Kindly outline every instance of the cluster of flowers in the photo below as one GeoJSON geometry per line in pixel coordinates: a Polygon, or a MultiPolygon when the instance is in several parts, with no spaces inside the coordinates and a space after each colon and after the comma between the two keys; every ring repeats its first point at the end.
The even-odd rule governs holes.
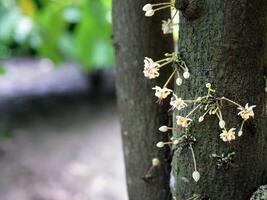
{"type": "Polygon", "coordinates": [[[176,53],[166,53],[165,56],[166,58],[157,61],[153,61],[151,58],[145,57],[144,62],[144,68],[143,72],[145,77],[149,79],[153,79],[159,77],[160,75],[159,70],[163,67],[171,63],[172,63],[173,72],[171,74],[163,86],[164,87],[156,86],[151,89],[155,90],[155,94],[158,98],[158,102],[160,102],[164,99],[168,97],[172,92],[172,90],[168,88],[167,87],[172,78],[176,75],[177,75],[176,84],[180,86],[181,85],[183,81],[182,77],[185,79],[189,79],[190,75],[189,70],[186,64],[182,59],[180,55],[176,53]]]}
{"type": "Polygon", "coordinates": [[[173,22],[174,17],[175,17],[178,12],[178,11],[175,7],[175,3],[173,2],[162,2],[164,3],[150,4],[146,4],[143,8],[144,13],[145,11],[145,16],[148,17],[150,17],[154,15],[156,11],[162,10],[163,9],[170,8],[174,10],[174,15],[166,20],[162,20],[162,28],[163,34],[172,34],[173,32],[173,27],[179,24],[173,22]]]}
{"type": "MultiPolygon", "coordinates": [[[[247,104],[243,106],[225,97],[216,97],[215,92],[212,88],[210,83],[207,83],[206,86],[208,90],[207,95],[191,100],[183,100],[182,98],[178,98],[174,93],[170,102],[171,110],[175,109],[180,110],[188,106],[189,103],[194,104],[193,109],[185,116],[179,116],[181,115],[176,116],[176,123],[177,127],[160,126],[159,131],[162,132],[168,132],[168,130],[175,130],[179,131],[181,127],[182,128],[187,129],[193,121],[191,117],[195,112],[200,111],[201,115],[199,116],[198,121],[200,123],[204,121],[207,115],[215,115],[218,119],[218,126],[222,131],[219,136],[223,142],[230,142],[236,139],[236,128],[227,129],[225,119],[224,121],[222,111],[223,105],[223,101],[227,101],[237,107],[238,113],[237,113],[243,120],[239,129],[238,134],[239,138],[243,133],[243,126],[246,121],[251,118],[254,118],[254,113],[253,109],[256,105],[250,106],[247,104]]],[[[171,138],[171,141],[167,142],[162,142],[157,143],[157,147],[161,148],[168,144],[176,145],[179,144],[180,140],[186,136],[188,131],[186,131],[185,135],[178,139],[171,138]]],[[[200,177],[199,171],[198,173],[195,163],[195,169],[192,175],[194,180],[197,182],[200,177]]],[[[192,152],[193,157],[193,161],[196,163],[192,146],[190,142],[190,148],[192,152]]],[[[169,95],[165,96],[165,98],[169,95]]]]}
{"type": "MultiPolygon", "coordinates": [[[[159,99],[157,102],[161,102],[172,94],[170,102],[170,110],[181,110],[185,108],[190,104],[194,105],[192,110],[187,115],[183,116],[180,115],[176,116],[176,127],[161,126],[158,131],[165,133],[169,131],[179,131],[184,130],[183,134],[180,138],[172,137],[166,142],[161,141],[157,143],[157,147],[162,148],[166,145],[171,145],[187,147],[191,150],[194,167],[192,177],[197,183],[200,178],[200,174],[197,169],[197,165],[193,145],[196,140],[193,136],[189,134],[189,126],[193,123],[195,123],[192,116],[198,111],[201,113],[198,118],[198,124],[204,121],[207,115],[215,115],[218,119],[218,125],[221,130],[219,137],[223,142],[230,142],[236,139],[236,135],[241,137],[243,133],[243,126],[245,122],[251,118],[254,118],[254,111],[255,105],[250,106],[247,104],[243,106],[225,97],[216,97],[215,92],[210,83],[205,84],[208,90],[207,95],[190,100],[185,100],[175,95],[172,90],[167,87],[171,80],[176,75],[177,78],[175,82],[178,86],[182,85],[183,79],[189,79],[190,75],[189,70],[186,64],[178,53],[172,53],[170,54],[166,53],[163,59],[155,61],[151,58],[145,57],[144,62],[144,68],[143,72],[145,77],[149,79],[154,79],[160,76],[160,69],[165,66],[171,64],[173,71],[163,86],[156,86],[152,88],[155,92],[155,96],[159,99]],[[222,110],[224,101],[236,106],[239,111],[237,115],[241,117],[243,120],[236,134],[236,128],[227,128],[225,120],[224,121],[222,110]]],[[[175,7],[175,1],[173,1],[154,4],[147,4],[142,8],[145,13],[145,16],[150,17],[154,15],[156,11],[168,8],[174,10],[172,18],[162,21],[162,30],[164,34],[172,34],[175,25],[173,20],[176,15],[178,10],[175,7]]],[[[222,165],[229,164],[232,160],[234,153],[226,155],[219,156],[214,153],[212,157],[217,160],[220,166],[222,165]]]]}
{"type": "MultiPolygon", "coordinates": [[[[236,106],[239,111],[236,115],[239,115],[243,120],[238,132],[238,137],[242,136],[243,132],[243,126],[246,121],[251,118],[254,118],[254,113],[253,109],[257,106],[250,106],[247,104],[243,106],[225,97],[215,97],[215,90],[211,88],[211,84],[207,82],[206,87],[208,88],[208,92],[206,96],[198,97],[192,100],[183,100],[182,98],[178,98],[174,93],[170,101],[171,111],[175,109],[180,110],[188,106],[188,103],[192,103],[197,105],[185,116],[176,116],[176,121],[177,125],[183,128],[187,128],[193,120],[189,118],[192,114],[198,110],[205,112],[199,117],[198,122],[203,122],[207,114],[212,115],[216,115],[219,121],[218,124],[222,130],[222,134],[221,132],[220,137],[224,142],[229,142],[236,139],[236,135],[235,132],[236,128],[231,128],[227,131],[225,122],[223,118],[222,111],[222,106],[223,108],[222,101],[224,100],[231,103],[236,106]]],[[[163,126],[158,129],[162,132],[166,132],[168,130],[174,128],[163,126]]],[[[167,96],[173,92],[171,89],[168,94],[163,96],[167,99],[167,96]]],[[[157,91],[155,94],[158,97],[157,91]]]]}

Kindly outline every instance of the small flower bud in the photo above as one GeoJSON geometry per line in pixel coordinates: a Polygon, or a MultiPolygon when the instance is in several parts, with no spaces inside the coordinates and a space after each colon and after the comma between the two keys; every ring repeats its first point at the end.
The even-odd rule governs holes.
{"type": "Polygon", "coordinates": [[[168,131],[168,127],[166,126],[161,126],[159,129],[159,131],[163,132],[167,132],[168,131]]]}
{"type": "Polygon", "coordinates": [[[183,76],[185,79],[189,79],[190,75],[191,74],[187,71],[186,70],[183,74],[183,76]]]}
{"type": "Polygon", "coordinates": [[[221,129],[225,128],[225,121],[224,120],[220,120],[219,123],[220,128],[223,128],[221,129]]]}
{"type": "Polygon", "coordinates": [[[202,116],[200,117],[199,117],[198,121],[200,122],[204,121],[204,117],[202,116]]]}
{"type": "Polygon", "coordinates": [[[152,160],[152,164],[155,168],[155,166],[159,166],[160,164],[160,160],[157,158],[153,158],[152,160]]]}
{"type": "Polygon", "coordinates": [[[173,141],[174,146],[175,145],[179,144],[179,139],[178,141],[177,139],[173,141]]]}
{"type": "Polygon", "coordinates": [[[238,131],[238,136],[241,137],[243,133],[243,131],[241,130],[238,131]]]}
{"type": "Polygon", "coordinates": [[[154,15],[155,11],[153,9],[151,10],[146,11],[145,15],[146,17],[150,17],[154,15]]]}
{"type": "Polygon", "coordinates": [[[143,11],[147,11],[152,10],[152,4],[147,4],[143,6],[143,11]]]}
{"type": "Polygon", "coordinates": [[[198,182],[200,178],[200,173],[198,171],[194,171],[192,174],[192,176],[195,182],[198,182]]]}
{"type": "Polygon", "coordinates": [[[209,83],[207,83],[206,86],[207,88],[211,88],[211,84],[209,83]]]}
{"type": "Polygon", "coordinates": [[[214,154],[210,155],[213,157],[217,157],[217,154],[212,153],[214,154]]]}
{"type": "Polygon", "coordinates": [[[155,145],[159,148],[165,147],[163,146],[165,145],[164,142],[159,142],[155,145]]]}
{"type": "Polygon", "coordinates": [[[182,80],[179,76],[176,80],[176,84],[179,86],[182,85],[182,80]]]}

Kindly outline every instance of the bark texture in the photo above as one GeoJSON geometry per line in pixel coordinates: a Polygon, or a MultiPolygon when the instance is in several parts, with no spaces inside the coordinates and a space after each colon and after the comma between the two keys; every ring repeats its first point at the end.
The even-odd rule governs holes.
{"type": "MultiPolygon", "coordinates": [[[[162,11],[151,18],[145,17],[142,8],[145,4],[150,2],[142,0],[113,0],[113,4],[114,44],[116,53],[117,71],[117,89],[118,103],[120,114],[123,143],[126,166],[128,190],[130,200],[166,200],[170,198],[169,182],[170,166],[168,148],[164,151],[157,149],[155,143],[162,139],[157,129],[164,124],[170,124],[171,120],[167,113],[168,107],[167,105],[160,106],[155,103],[156,101],[152,87],[156,85],[162,86],[164,81],[171,72],[167,68],[163,70],[160,78],[155,81],[147,80],[143,74],[143,61],[145,56],[153,58],[155,60],[162,58],[165,52],[173,52],[173,44],[171,36],[167,37],[161,33],[161,20],[169,17],[169,10],[162,11]],[[152,179],[145,181],[142,178],[146,173],[151,165],[151,159],[154,157],[159,157],[162,163],[160,167],[154,171],[152,179]]],[[[151,2],[156,3],[162,0],[151,2]]]]}
{"type": "MultiPolygon", "coordinates": [[[[198,0],[190,2],[202,8],[202,17],[192,22],[188,21],[181,17],[180,22],[180,31],[179,50],[190,68],[192,75],[191,79],[182,87],[176,87],[176,93],[186,99],[206,95],[205,83],[209,82],[216,87],[218,96],[225,96],[243,104],[248,103],[257,105],[255,112],[255,120],[245,124],[243,136],[230,144],[224,142],[219,138],[220,130],[216,118],[209,115],[206,120],[200,124],[196,123],[191,127],[190,132],[197,138],[197,142],[194,146],[198,167],[201,177],[198,183],[194,182],[191,176],[193,168],[190,150],[175,151],[172,164],[172,193],[177,200],[186,199],[194,194],[205,194],[206,199],[217,200],[247,200],[259,186],[267,183],[267,132],[264,90],[265,85],[263,76],[265,67],[263,62],[266,26],[264,20],[266,13],[266,0],[256,0],[252,1],[246,0],[198,0]],[[209,158],[212,153],[225,153],[236,151],[234,165],[227,170],[216,170],[216,163],[209,158]]],[[[237,109],[229,104],[224,103],[224,118],[227,124],[227,129],[234,127],[238,128],[242,121],[237,115],[237,109]]],[[[195,116],[196,121],[199,116],[195,116]]]]}

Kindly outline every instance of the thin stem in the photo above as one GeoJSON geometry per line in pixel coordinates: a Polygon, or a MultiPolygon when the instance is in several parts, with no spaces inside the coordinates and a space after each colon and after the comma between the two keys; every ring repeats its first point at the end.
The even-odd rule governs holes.
{"type": "Polygon", "coordinates": [[[221,100],[225,100],[233,104],[238,106],[239,107],[244,108],[244,107],[237,103],[225,97],[221,97],[221,100]]]}
{"type": "Polygon", "coordinates": [[[241,126],[239,130],[242,130],[243,128],[243,126],[245,122],[245,120],[243,120],[241,126]]]}
{"type": "Polygon", "coordinates": [[[218,110],[218,114],[220,115],[220,119],[223,120],[221,109],[218,107],[217,106],[218,110]]]}
{"type": "Polygon", "coordinates": [[[188,69],[186,63],[183,61],[179,61],[182,63],[178,65],[180,66],[180,69],[181,67],[184,71],[188,71],[188,69]]]}
{"type": "Polygon", "coordinates": [[[202,104],[199,104],[189,113],[188,114],[186,117],[187,118],[197,110],[201,105],[202,104]]]}
{"type": "Polygon", "coordinates": [[[153,172],[156,167],[156,166],[151,165],[144,176],[145,178],[149,178],[153,173],[153,172]]]}
{"type": "Polygon", "coordinates": [[[155,166],[151,165],[148,170],[147,173],[147,175],[151,173],[150,172],[154,170],[155,166]]]}
{"type": "Polygon", "coordinates": [[[166,8],[171,7],[171,4],[158,8],[154,9],[154,11],[158,11],[166,8]]]}
{"type": "Polygon", "coordinates": [[[195,155],[193,148],[191,143],[190,142],[189,146],[192,154],[194,166],[194,171],[197,171],[197,167],[195,155]]]}
{"type": "Polygon", "coordinates": [[[210,87],[208,90],[207,99],[211,96],[212,96],[211,93],[210,87]]]}
{"type": "Polygon", "coordinates": [[[205,117],[210,110],[209,109],[201,116],[205,117]]]}
{"type": "Polygon", "coordinates": [[[195,197],[194,196],[187,199],[188,200],[193,200],[197,197],[195,197]]]}
{"type": "Polygon", "coordinates": [[[173,144],[173,142],[164,142],[164,146],[166,144],[173,144]]]}
{"type": "Polygon", "coordinates": [[[158,68],[160,68],[174,61],[171,60],[169,61],[168,61],[160,65],[158,68]]]}
{"type": "Polygon", "coordinates": [[[219,122],[221,120],[221,116],[217,113],[219,112],[216,112],[217,118],[218,116],[219,122]]]}
{"type": "Polygon", "coordinates": [[[168,84],[174,75],[176,71],[176,69],[175,69],[166,82],[163,87],[163,88],[167,87],[168,84]]]}
{"type": "Polygon", "coordinates": [[[177,139],[179,141],[186,137],[186,135],[185,135],[181,136],[181,137],[177,139]]]}
{"type": "Polygon", "coordinates": [[[198,100],[197,99],[191,100],[184,100],[184,102],[191,103],[195,103],[200,101],[205,98],[207,97],[205,96],[203,97],[199,97],[202,99],[198,100]]]}
{"type": "Polygon", "coordinates": [[[201,196],[199,195],[197,196],[193,196],[185,200],[195,200],[201,196]]]}
{"type": "Polygon", "coordinates": [[[166,58],[162,59],[154,62],[160,63],[168,60],[171,58],[166,58]]]}
{"type": "Polygon", "coordinates": [[[214,112],[218,112],[216,111],[219,110],[218,104],[216,108],[214,111],[214,112]]]}
{"type": "Polygon", "coordinates": [[[152,6],[156,6],[165,5],[171,5],[171,3],[169,2],[161,2],[163,3],[152,4],[152,6]]]}
{"type": "Polygon", "coordinates": [[[172,23],[173,21],[173,20],[177,14],[178,12],[178,11],[177,9],[171,19],[172,23]]]}

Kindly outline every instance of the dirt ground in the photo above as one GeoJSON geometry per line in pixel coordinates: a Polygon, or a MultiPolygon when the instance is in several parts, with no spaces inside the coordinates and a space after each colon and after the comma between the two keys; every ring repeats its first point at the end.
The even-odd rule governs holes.
{"type": "Polygon", "coordinates": [[[118,118],[116,109],[114,103],[102,103],[93,105],[85,102],[81,102],[73,105],[65,105],[59,106],[55,109],[47,109],[29,114],[21,115],[10,122],[10,126],[12,137],[8,139],[1,139],[0,144],[0,200],[127,200],[126,193],[125,178],[123,160],[118,118]]]}

